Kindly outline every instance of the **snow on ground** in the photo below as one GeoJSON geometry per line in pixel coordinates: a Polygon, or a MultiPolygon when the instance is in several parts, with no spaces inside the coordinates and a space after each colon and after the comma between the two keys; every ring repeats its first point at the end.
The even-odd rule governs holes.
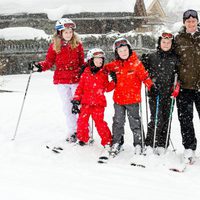
{"type": "MultiPolygon", "coordinates": [[[[170,171],[166,167],[170,164],[174,164],[179,162],[183,149],[181,142],[179,123],[177,117],[176,108],[173,116],[172,135],[172,140],[174,145],[177,150],[177,155],[171,152],[165,157],[155,158],[157,157],[148,157],[149,167],[145,169],[130,166],[130,161],[133,157],[132,136],[127,122],[126,126],[126,130],[124,150],[118,157],[111,159],[107,165],[101,165],[97,163],[97,159],[102,150],[99,137],[94,129],[94,134],[95,142],[93,146],[80,147],[65,143],[65,120],[62,112],[61,103],[55,87],[52,83],[52,79],[53,73],[49,71],[44,73],[34,73],[32,76],[16,138],[13,142],[12,139],[14,133],[29,75],[20,75],[4,76],[2,79],[0,89],[12,90],[16,92],[7,93],[0,93],[0,109],[1,113],[0,122],[0,186],[0,198],[4,200],[66,200],[111,200],[128,200],[139,199],[144,200],[148,199],[161,200],[178,200],[191,199],[195,200],[199,199],[200,195],[199,187],[200,183],[200,162],[198,159],[195,165],[188,167],[185,173],[178,173],[170,171]],[[49,144],[52,145],[56,144],[60,145],[64,148],[63,153],[57,155],[44,147],[49,144]],[[162,166],[164,162],[167,166],[162,166]]],[[[113,108],[112,93],[107,94],[108,104],[106,111],[105,116],[110,128],[112,124],[113,108]]],[[[194,117],[197,139],[200,140],[200,130],[199,121],[196,111],[194,117]]],[[[145,111],[145,106],[143,101],[143,111],[144,125],[146,128],[145,111]]],[[[199,157],[199,146],[196,153],[199,157]]]]}

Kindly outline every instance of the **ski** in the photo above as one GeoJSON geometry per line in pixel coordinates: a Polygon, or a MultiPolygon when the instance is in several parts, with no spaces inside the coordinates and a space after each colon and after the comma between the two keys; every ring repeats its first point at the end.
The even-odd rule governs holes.
{"type": "Polygon", "coordinates": [[[57,146],[51,147],[48,145],[46,145],[46,148],[51,150],[52,152],[57,153],[57,154],[62,152],[63,150],[63,148],[58,146],[56,147],[57,146]]]}
{"type": "Polygon", "coordinates": [[[186,168],[186,166],[182,167],[184,168],[172,167],[168,169],[171,171],[181,173],[185,172],[186,168]]]}
{"type": "Polygon", "coordinates": [[[99,157],[97,162],[101,164],[105,164],[108,163],[109,158],[110,156],[110,152],[108,150],[104,149],[103,149],[99,157]]]}
{"type": "Polygon", "coordinates": [[[193,164],[195,163],[195,159],[191,158],[190,159],[189,157],[188,162],[183,162],[183,161],[180,163],[178,163],[180,164],[174,167],[170,167],[169,170],[176,172],[182,173],[183,171],[184,173],[188,166],[194,165],[193,164]]]}
{"type": "Polygon", "coordinates": [[[132,162],[131,161],[130,165],[136,167],[146,168],[147,167],[143,164],[139,164],[132,162]]]}
{"type": "Polygon", "coordinates": [[[134,155],[132,159],[131,160],[130,165],[135,167],[146,168],[146,161],[145,163],[146,159],[146,155],[145,157],[142,153],[141,155],[134,155]]]}
{"type": "Polygon", "coordinates": [[[108,162],[109,157],[107,156],[101,156],[99,157],[97,162],[101,164],[107,164],[108,162]]]}

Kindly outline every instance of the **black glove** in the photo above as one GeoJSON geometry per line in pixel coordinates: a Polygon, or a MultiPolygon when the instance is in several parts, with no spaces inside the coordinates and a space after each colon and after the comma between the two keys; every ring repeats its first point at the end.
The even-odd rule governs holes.
{"type": "Polygon", "coordinates": [[[111,71],[109,75],[110,75],[111,79],[116,83],[117,83],[117,77],[115,72],[111,71]]]}
{"type": "Polygon", "coordinates": [[[87,66],[88,65],[82,65],[80,70],[79,73],[79,78],[81,76],[87,66]]]}
{"type": "Polygon", "coordinates": [[[157,96],[159,95],[159,89],[155,86],[157,85],[153,84],[150,89],[150,95],[157,96]]]}
{"type": "Polygon", "coordinates": [[[72,114],[76,114],[80,113],[80,110],[78,106],[80,105],[80,101],[74,100],[72,100],[71,103],[73,104],[72,109],[72,114]]]}
{"type": "Polygon", "coordinates": [[[32,62],[30,62],[29,65],[28,70],[32,70],[34,72],[42,72],[42,66],[38,63],[34,61],[32,62]]]}

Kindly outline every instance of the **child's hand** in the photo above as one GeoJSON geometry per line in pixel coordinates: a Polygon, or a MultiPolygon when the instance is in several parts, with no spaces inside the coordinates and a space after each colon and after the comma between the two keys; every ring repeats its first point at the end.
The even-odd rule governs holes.
{"type": "Polygon", "coordinates": [[[72,109],[72,114],[76,114],[80,113],[80,110],[78,106],[80,105],[80,101],[74,100],[72,100],[71,103],[73,104],[72,109]]]}
{"type": "Polygon", "coordinates": [[[111,79],[116,83],[117,83],[117,79],[116,74],[115,72],[111,71],[109,75],[110,75],[111,79]]]}
{"type": "Polygon", "coordinates": [[[28,69],[34,72],[42,72],[42,66],[38,63],[34,61],[32,62],[30,62],[29,65],[28,69]]]}
{"type": "Polygon", "coordinates": [[[180,89],[180,83],[177,83],[171,95],[171,97],[176,98],[178,96],[180,89]]]}
{"type": "Polygon", "coordinates": [[[159,94],[159,89],[155,86],[157,85],[153,84],[150,89],[150,94],[153,95],[158,96],[159,94]]]}

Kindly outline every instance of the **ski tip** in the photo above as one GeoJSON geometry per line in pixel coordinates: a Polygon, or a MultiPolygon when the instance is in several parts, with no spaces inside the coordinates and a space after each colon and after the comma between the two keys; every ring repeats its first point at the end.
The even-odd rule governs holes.
{"type": "Polygon", "coordinates": [[[102,157],[99,157],[99,159],[106,160],[108,160],[108,157],[104,156],[100,156],[102,157]]]}
{"type": "Polygon", "coordinates": [[[61,147],[56,147],[57,150],[61,150],[62,152],[63,148],[61,147]]]}
{"type": "Polygon", "coordinates": [[[132,166],[138,167],[145,168],[145,165],[133,163],[129,164],[132,166]]]}
{"type": "Polygon", "coordinates": [[[169,168],[169,170],[174,172],[183,173],[184,172],[186,168],[181,169],[175,168],[169,168]]]}
{"type": "Polygon", "coordinates": [[[55,149],[52,149],[53,152],[58,154],[59,153],[61,152],[55,149]]]}
{"type": "Polygon", "coordinates": [[[102,160],[100,160],[96,161],[100,164],[106,164],[108,162],[106,162],[102,160]]]}

